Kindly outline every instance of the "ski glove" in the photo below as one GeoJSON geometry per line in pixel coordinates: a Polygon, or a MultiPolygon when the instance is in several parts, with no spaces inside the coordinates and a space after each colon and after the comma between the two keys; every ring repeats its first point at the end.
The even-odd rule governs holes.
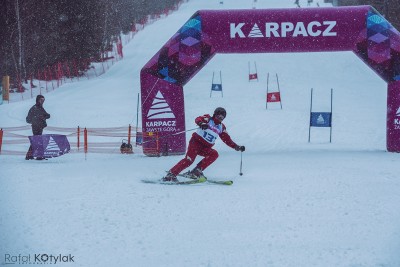
{"type": "Polygon", "coordinates": [[[242,146],[236,145],[235,148],[236,151],[239,151],[244,152],[245,150],[245,146],[242,146]]]}
{"type": "Polygon", "coordinates": [[[203,130],[205,130],[209,128],[208,123],[207,123],[201,122],[203,123],[200,123],[199,127],[203,130]]]}

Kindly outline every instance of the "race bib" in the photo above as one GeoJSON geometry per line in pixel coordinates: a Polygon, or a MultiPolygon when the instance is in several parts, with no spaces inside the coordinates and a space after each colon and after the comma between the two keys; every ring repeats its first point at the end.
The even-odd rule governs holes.
{"type": "Polygon", "coordinates": [[[201,136],[204,140],[211,144],[215,144],[215,142],[220,134],[222,133],[223,129],[222,124],[220,124],[216,125],[213,120],[210,120],[208,124],[209,126],[209,128],[205,130],[202,130],[200,127],[197,131],[197,134],[201,136]]]}

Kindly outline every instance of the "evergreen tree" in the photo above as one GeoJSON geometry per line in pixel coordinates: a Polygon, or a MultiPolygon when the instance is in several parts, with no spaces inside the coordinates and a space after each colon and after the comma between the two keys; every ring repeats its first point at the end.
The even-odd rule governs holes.
{"type": "MultiPolygon", "coordinates": [[[[121,33],[128,33],[134,24],[144,22],[149,15],[162,13],[166,8],[172,8],[183,0],[88,0],[82,1],[60,0],[2,0],[0,7],[0,25],[3,37],[0,41],[0,77],[7,74],[15,81],[16,76],[26,80],[37,74],[37,70],[44,69],[59,62],[63,62],[84,59],[99,60],[105,52],[111,49],[113,44],[119,37],[121,33]]],[[[78,66],[82,70],[87,66],[78,66]]]]}

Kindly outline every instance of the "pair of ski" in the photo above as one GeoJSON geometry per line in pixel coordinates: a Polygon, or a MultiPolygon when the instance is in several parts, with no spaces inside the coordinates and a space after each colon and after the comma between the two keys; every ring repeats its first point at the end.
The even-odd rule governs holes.
{"type": "Polygon", "coordinates": [[[228,180],[223,181],[215,180],[210,180],[204,176],[198,177],[194,177],[192,176],[188,173],[184,173],[182,174],[178,174],[177,176],[186,178],[191,179],[187,181],[169,182],[160,181],[146,180],[142,180],[143,182],[148,183],[156,183],[172,185],[183,185],[198,184],[207,182],[208,183],[223,185],[232,185],[234,181],[228,180]]]}
{"type": "Polygon", "coordinates": [[[192,180],[186,181],[182,181],[182,183],[188,183],[190,184],[191,182],[198,183],[209,182],[207,183],[226,185],[232,185],[234,181],[230,180],[211,180],[204,176],[204,175],[200,177],[195,177],[190,174],[190,172],[185,172],[187,173],[179,174],[177,175],[180,177],[182,177],[187,178],[192,180]]]}

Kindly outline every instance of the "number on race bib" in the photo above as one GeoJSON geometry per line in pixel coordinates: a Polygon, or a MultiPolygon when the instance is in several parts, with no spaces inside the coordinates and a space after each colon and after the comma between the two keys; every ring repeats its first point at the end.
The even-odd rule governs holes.
{"type": "Polygon", "coordinates": [[[217,137],[213,135],[205,131],[204,130],[203,137],[206,141],[210,143],[214,143],[216,138],[217,137]]]}

